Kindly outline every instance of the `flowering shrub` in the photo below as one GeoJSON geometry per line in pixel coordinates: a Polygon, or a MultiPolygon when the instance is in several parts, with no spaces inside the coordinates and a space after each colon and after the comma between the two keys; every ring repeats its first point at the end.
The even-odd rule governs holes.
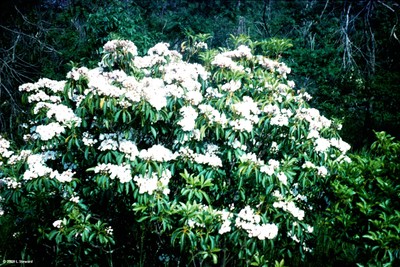
{"type": "Polygon", "coordinates": [[[47,254],[54,255],[53,261],[57,263],[82,262],[86,263],[115,262],[154,265],[214,264],[240,266],[250,265],[263,266],[297,255],[301,257],[313,251],[313,230],[316,214],[326,207],[325,185],[333,169],[347,158],[348,145],[337,134],[340,125],[324,117],[306,102],[312,97],[302,90],[295,90],[294,82],[287,79],[290,69],[284,64],[253,53],[254,47],[242,44],[232,51],[208,50],[202,45],[198,58],[204,60],[203,64],[184,62],[180,53],[172,50],[164,43],[157,44],[143,56],[138,55],[136,46],[130,41],[113,40],[103,46],[103,57],[97,69],[72,68],[65,81],[41,80],[20,86],[32,108],[32,116],[26,120],[25,146],[17,149],[2,136],[0,140],[1,177],[5,185],[1,189],[3,216],[15,218],[19,241],[34,236],[47,254]]]}

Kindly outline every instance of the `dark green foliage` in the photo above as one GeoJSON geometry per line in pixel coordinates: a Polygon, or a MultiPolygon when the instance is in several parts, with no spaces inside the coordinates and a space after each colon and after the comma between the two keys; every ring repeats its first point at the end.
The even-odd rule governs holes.
{"type": "Polygon", "coordinates": [[[325,230],[321,232],[321,238],[325,239],[321,245],[329,256],[335,255],[349,263],[358,263],[370,266],[398,266],[400,262],[400,154],[400,142],[383,132],[376,133],[377,140],[372,144],[371,150],[351,156],[352,162],[344,166],[339,170],[335,179],[331,182],[332,190],[332,196],[330,200],[330,206],[326,213],[326,217],[322,224],[325,230]]]}

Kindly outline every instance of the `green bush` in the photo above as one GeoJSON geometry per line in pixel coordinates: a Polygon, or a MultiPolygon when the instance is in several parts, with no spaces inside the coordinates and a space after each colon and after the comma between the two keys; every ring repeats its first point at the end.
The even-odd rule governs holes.
{"type": "MultiPolygon", "coordinates": [[[[3,212],[0,223],[14,221],[5,235],[9,242],[0,248],[4,259],[21,258],[21,252],[39,264],[45,261],[54,265],[154,265],[177,266],[218,264],[224,266],[283,266],[284,261],[297,265],[313,252],[315,241],[313,228],[320,212],[326,208],[327,186],[330,176],[347,157],[348,144],[341,140],[338,134],[340,125],[320,115],[319,111],[308,106],[309,94],[294,90],[294,82],[287,79],[290,69],[285,64],[254,53],[249,47],[258,47],[248,40],[249,46],[241,44],[234,50],[209,50],[203,45],[186,50],[203,64],[185,62],[177,51],[169,50],[167,44],[160,43],[149,49],[146,55],[139,56],[135,44],[129,41],[113,40],[103,46],[103,57],[99,68],[72,68],[65,81],[42,80],[20,86],[32,108],[30,117],[26,119],[24,138],[26,145],[18,148],[2,137],[0,141],[1,177],[4,185],[0,192],[3,212]]],[[[190,46],[199,45],[193,38],[190,46]]]]}
{"type": "Polygon", "coordinates": [[[336,240],[335,254],[349,263],[358,264],[362,266],[398,266],[400,262],[400,205],[399,201],[400,193],[400,142],[384,132],[376,133],[377,140],[371,145],[371,150],[351,156],[352,162],[342,166],[331,183],[333,195],[331,199],[331,204],[326,215],[325,226],[329,227],[328,235],[331,240],[336,240]]]}

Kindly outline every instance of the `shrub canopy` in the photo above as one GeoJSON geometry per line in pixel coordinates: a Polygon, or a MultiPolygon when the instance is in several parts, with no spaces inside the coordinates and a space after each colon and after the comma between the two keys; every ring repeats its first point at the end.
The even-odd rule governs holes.
{"type": "Polygon", "coordinates": [[[338,136],[339,124],[324,117],[306,102],[312,97],[303,90],[296,90],[294,82],[287,77],[291,71],[285,64],[254,53],[262,48],[262,43],[238,44],[236,49],[208,50],[206,43],[194,42],[190,46],[192,64],[178,52],[170,49],[167,43],[160,43],[149,49],[146,55],[138,55],[135,43],[115,39],[104,44],[102,60],[97,68],[74,67],[63,82],[44,78],[35,83],[24,84],[20,88],[31,107],[31,115],[23,126],[25,145],[17,148],[2,136],[0,140],[1,176],[6,185],[1,188],[3,218],[17,218],[18,238],[24,241],[35,233],[41,249],[52,255],[53,263],[86,263],[110,262],[183,265],[192,262],[259,266],[296,255],[303,256],[313,251],[314,243],[313,231],[317,212],[327,206],[325,186],[341,161],[348,160],[346,153],[350,147],[338,136]]]}

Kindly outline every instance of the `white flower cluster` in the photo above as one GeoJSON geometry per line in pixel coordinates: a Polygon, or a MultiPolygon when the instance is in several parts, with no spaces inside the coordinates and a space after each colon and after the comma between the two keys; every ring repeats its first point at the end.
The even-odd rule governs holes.
{"type": "Polygon", "coordinates": [[[256,237],[261,240],[270,239],[274,239],[278,233],[278,229],[277,225],[273,224],[260,224],[261,216],[254,213],[254,211],[248,206],[244,207],[237,215],[235,222],[235,226],[241,229],[243,229],[247,232],[249,237],[256,237]]]}
{"type": "Polygon", "coordinates": [[[90,147],[97,143],[99,141],[95,139],[93,135],[92,135],[88,132],[84,132],[82,135],[82,140],[85,146],[89,146],[90,147]]]}
{"type": "Polygon", "coordinates": [[[168,195],[170,191],[168,187],[169,182],[171,177],[171,172],[168,170],[163,170],[161,176],[159,176],[154,172],[151,174],[140,175],[136,175],[133,179],[136,183],[139,188],[139,193],[142,194],[147,193],[151,196],[155,191],[159,191],[163,193],[164,195],[168,195]]]}
{"type": "Polygon", "coordinates": [[[157,110],[160,110],[167,105],[167,101],[166,97],[168,93],[164,84],[164,82],[162,79],[152,78],[145,78],[140,81],[142,99],[146,100],[152,106],[157,110]]]}
{"type": "Polygon", "coordinates": [[[317,175],[321,176],[322,177],[326,177],[328,175],[328,171],[326,167],[325,166],[321,166],[317,167],[311,162],[310,161],[306,161],[302,166],[302,168],[309,169],[316,169],[317,171],[317,175]]]}
{"type": "Polygon", "coordinates": [[[242,118],[235,120],[231,120],[229,123],[229,124],[232,128],[232,129],[236,131],[243,132],[245,131],[250,133],[253,129],[253,122],[249,120],[244,118],[242,118]]]}
{"type": "Polygon", "coordinates": [[[61,101],[61,97],[57,96],[50,96],[43,91],[39,91],[35,94],[33,94],[28,97],[28,102],[30,103],[35,102],[39,102],[46,101],[54,103],[60,103],[61,101]]]}
{"type": "Polygon", "coordinates": [[[257,104],[252,98],[248,96],[244,96],[242,101],[231,105],[233,112],[244,117],[245,119],[249,121],[253,124],[258,123],[259,119],[258,116],[261,112],[257,105],[257,104]]]}
{"type": "Polygon", "coordinates": [[[185,158],[183,159],[188,159],[199,164],[206,164],[212,167],[222,167],[222,161],[216,154],[217,150],[214,148],[217,146],[209,145],[208,144],[205,154],[196,153],[188,147],[184,147],[180,148],[179,153],[180,157],[185,158]]]}
{"type": "Polygon", "coordinates": [[[137,148],[136,144],[132,141],[123,139],[119,141],[119,151],[125,154],[125,155],[129,160],[133,161],[139,154],[138,148],[137,148]]]}
{"type": "Polygon", "coordinates": [[[258,62],[260,65],[268,69],[272,72],[278,72],[283,78],[287,78],[287,73],[288,75],[291,71],[291,70],[286,64],[275,61],[270,59],[263,56],[257,56],[258,62]]]}
{"type": "Polygon", "coordinates": [[[332,121],[319,114],[321,113],[318,110],[313,108],[301,108],[296,111],[295,119],[296,118],[300,120],[305,120],[309,122],[309,134],[307,135],[307,139],[312,139],[314,143],[314,148],[317,153],[323,153],[327,151],[330,147],[334,147],[340,150],[342,159],[345,153],[350,149],[350,145],[341,139],[334,138],[328,139],[320,136],[320,132],[322,129],[331,127],[332,121]]]}
{"type": "Polygon", "coordinates": [[[309,126],[310,131],[315,130],[319,131],[324,128],[328,128],[330,127],[332,122],[328,119],[320,114],[319,110],[318,110],[314,108],[300,108],[296,110],[296,114],[295,116],[297,119],[304,120],[308,121],[310,125],[309,126]]]}
{"type": "Polygon", "coordinates": [[[173,63],[182,59],[182,55],[178,52],[175,50],[169,50],[169,46],[171,46],[167,43],[158,43],[153,47],[149,49],[147,54],[150,56],[157,56],[169,57],[169,58],[173,63]]]}
{"type": "Polygon", "coordinates": [[[28,167],[26,171],[24,172],[23,177],[24,180],[31,180],[35,178],[42,177],[48,175],[50,175],[53,171],[53,170],[44,164],[48,160],[52,160],[56,159],[56,152],[52,151],[48,151],[38,154],[33,154],[28,156],[27,161],[28,167]]]}
{"type": "MultiPolygon", "coordinates": [[[[101,142],[100,146],[105,147],[103,148],[110,147],[109,149],[103,149],[106,150],[117,150],[115,149],[119,146],[118,145],[117,141],[119,137],[120,137],[118,133],[101,133],[98,138],[101,142]],[[110,140],[113,141],[115,141],[115,146],[113,142],[109,142],[110,140]],[[111,144],[112,145],[107,145],[107,144],[111,144]],[[102,146],[103,141],[104,143],[102,146]],[[104,142],[105,140],[106,142],[104,142]]],[[[89,138],[89,143],[95,142],[98,140],[94,139],[94,136],[88,133],[87,135],[89,138]]]]}
{"type": "Polygon", "coordinates": [[[181,125],[183,131],[193,131],[195,127],[195,121],[198,115],[197,111],[191,106],[185,106],[180,109],[180,113],[184,116],[183,117],[178,123],[180,125],[181,125]]]}
{"type": "Polygon", "coordinates": [[[80,126],[81,122],[81,118],[75,115],[72,109],[62,104],[57,104],[41,102],[35,106],[34,110],[34,114],[38,114],[42,109],[46,109],[47,111],[46,116],[50,119],[54,116],[57,122],[64,124],[69,127],[74,126],[80,126]]]}
{"type": "Polygon", "coordinates": [[[60,228],[59,229],[63,226],[63,220],[57,220],[53,222],[53,226],[56,228],[60,228]]]}
{"type": "Polygon", "coordinates": [[[233,59],[239,59],[243,58],[249,60],[253,57],[252,53],[250,48],[244,45],[240,45],[236,50],[223,52],[215,56],[215,57],[211,63],[213,65],[217,66],[221,68],[225,68],[233,70],[233,71],[244,72],[244,67],[235,62],[233,59]]]}
{"type": "Polygon", "coordinates": [[[274,141],[271,143],[270,151],[273,153],[277,153],[279,150],[278,144],[274,141]]]}
{"type": "Polygon", "coordinates": [[[230,82],[226,83],[221,86],[221,90],[224,91],[232,93],[239,90],[240,89],[242,85],[240,81],[241,80],[231,80],[230,82]]]}
{"type": "Polygon", "coordinates": [[[288,126],[289,124],[289,120],[292,116],[293,114],[291,110],[287,109],[280,109],[277,105],[273,105],[269,104],[264,107],[263,111],[271,116],[272,116],[270,123],[271,125],[284,126],[288,126]]]}
{"type": "Polygon", "coordinates": [[[115,151],[118,147],[118,141],[111,139],[104,139],[106,140],[102,140],[98,148],[98,150],[103,151],[112,150],[110,151],[115,151]]]}
{"type": "Polygon", "coordinates": [[[200,111],[200,114],[204,114],[211,123],[216,123],[220,124],[223,128],[227,125],[228,121],[226,116],[223,112],[222,114],[216,109],[211,106],[212,105],[206,104],[202,104],[198,106],[198,107],[200,111]]]}
{"type": "Polygon", "coordinates": [[[46,109],[46,116],[50,119],[54,117],[57,122],[51,122],[45,125],[39,125],[31,127],[31,131],[35,131],[37,133],[31,136],[34,139],[40,138],[43,141],[47,141],[65,132],[66,127],[70,128],[75,126],[79,127],[81,123],[81,118],[75,115],[72,109],[62,104],[58,104],[42,102],[40,102],[35,105],[34,110],[34,114],[38,114],[42,109],[46,109]]]}
{"type": "Polygon", "coordinates": [[[203,42],[195,42],[194,46],[197,48],[204,49],[208,49],[208,47],[207,43],[203,42]]]}
{"type": "Polygon", "coordinates": [[[74,68],[69,72],[67,73],[66,78],[76,80],[74,81],[78,81],[81,77],[85,77],[87,78],[89,71],[90,70],[86,67],[82,67],[78,68],[74,68]]]}
{"type": "Polygon", "coordinates": [[[50,174],[50,178],[55,178],[62,183],[67,182],[71,182],[74,174],[76,173],[69,169],[61,173],[57,171],[52,171],[50,174]]]}
{"type": "Polygon", "coordinates": [[[61,173],[56,170],[54,170],[47,166],[45,164],[47,160],[53,160],[57,158],[56,152],[52,151],[48,151],[40,154],[30,154],[30,152],[26,154],[27,159],[28,169],[23,173],[24,180],[31,180],[35,178],[47,176],[50,178],[55,178],[61,182],[70,182],[75,174],[72,169],[68,169],[61,173]]]}
{"type": "Polygon", "coordinates": [[[42,141],[46,141],[51,139],[65,132],[65,127],[60,124],[61,123],[56,122],[52,122],[47,125],[38,125],[35,130],[38,135],[38,136],[42,141]]]}
{"type": "Polygon", "coordinates": [[[264,166],[264,161],[256,157],[258,156],[253,153],[246,153],[240,156],[240,161],[243,162],[249,162],[253,163],[258,166],[264,166]]]}
{"type": "Polygon", "coordinates": [[[22,188],[21,187],[21,183],[16,181],[14,180],[16,179],[9,177],[5,177],[7,178],[0,179],[0,182],[4,182],[6,184],[7,188],[12,189],[22,188]]]}
{"type": "Polygon", "coordinates": [[[239,58],[237,59],[243,58],[248,60],[252,59],[253,56],[251,50],[248,46],[242,45],[241,45],[236,49],[231,51],[223,52],[222,54],[227,57],[230,58],[239,58]]]}
{"type": "Polygon", "coordinates": [[[222,94],[221,94],[217,88],[208,87],[206,90],[206,92],[205,96],[209,99],[217,99],[222,97],[224,95],[222,94]]]}
{"type": "Polygon", "coordinates": [[[222,222],[222,224],[218,232],[218,233],[222,235],[223,234],[231,231],[231,220],[233,217],[233,213],[225,210],[221,210],[223,211],[216,211],[216,215],[217,213],[219,215],[222,222]]]}
{"type": "Polygon", "coordinates": [[[182,85],[187,85],[185,87],[188,91],[193,90],[200,90],[201,84],[196,80],[200,77],[202,80],[206,80],[209,76],[209,74],[202,65],[195,63],[193,64],[185,62],[175,62],[166,66],[164,70],[164,81],[169,84],[175,83],[182,85]]]}
{"type": "Polygon", "coordinates": [[[188,221],[186,222],[189,227],[192,228],[199,227],[204,228],[206,227],[205,224],[192,219],[188,219],[190,220],[186,220],[188,221]]]}
{"type": "Polygon", "coordinates": [[[19,89],[20,91],[31,92],[39,92],[41,88],[42,89],[48,89],[52,91],[54,93],[59,93],[64,91],[64,86],[65,88],[66,81],[56,81],[45,78],[41,78],[35,83],[26,83],[20,86],[19,89]]]}
{"type": "Polygon", "coordinates": [[[134,56],[137,55],[137,49],[136,45],[132,42],[128,40],[110,40],[112,41],[108,41],[103,47],[104,51],[111,53],[115,53],[118,50],[122,50],[123,53],[130,53],[134,56]]]}
{"type": "Polygon", "coordinates": [[[80,197],[75,195],[73,196],[68,200],[74,203],[79,203],[80,199],[80,197]]]}
{"type": "MultiPolygon", "coordinates": [[[[16,155],[12,155],[9,159],[7,163],[10,165],[12,165],[16,164],[16,163],[21,161],[26,160],[27,157],[32,154],[32,151],[30,150],[22,150],[16,155]]],[[[1,156],[1,152],[0,154],[1,156]]]]}
{"type": "Polygon", "coordinates": [[[351,146],[347,143],[342,140],[343,139],[331,138],[330,141],[331,146],[338,148],[342,153],[343,154],[347,153],[348,150],[350,150],[351,146]]]}
{"type": "Polygon", "coordinates": [[[273,195],[279,200],[275,202],[274,201],[273,207],[276,208],[280,208],[287,212],[288,212],[294,216],[296,218],[301,221],[304,219],[305,214],[304,210],[301,209],[297,207],[293,201],[288,201],[290,202],[285,201],[283,197],[278,191],[274,191],[273,195]]]}
{"type": "Polygon", "coordinates": [[[229,144],[232,148],[236,149],[240,149],[244,151],[248,150],[247,149],[247,146],[243,144],[237,139],[236,139],[230,144],[229,144]]]}
{"type": "Polygon", "coordinates": [[[213,65],[215,65],[221,68],[226,68],[231,70],[240,72],[244,72],[244,67],[240,65],[235,62],[230,58],[223,54],[217,54],[211,63],[213,65]]]}
{"type": "Polygon", "coordinates": [[[8,158],[12,156],[14,153],[13,151],[9,150],[10,146],[10,142],[4,138],[0,135],[0,156],[4,158],[8,158]]]}
{"type": "Polygon", "coordinates": [[[161,162],[165,162],[173,160],[175,160],[178,155],[177,153],[173,153],[171,150],[161,145],[158,144],[154,145],[148,149],[144,149],[140,151],[138,157],[144,160],[149,160],[161,162]]]}
{"type": "Polygon", "coordinates": [[[104,73],[101,68],[97,68],[89,71],[88,76],[88,88],[84,92],[85,95],[89,95],[90,93],[101,96],[105,96],[117,98],[121,97],[124,93],[124,90],[120,88],[113,84],[116,80],[112,78],[113,76],[108,73],[104,73]]]}
{"type": "Polygon", "coordinates": [[[114,231],[112,227],[110,226],[108,226],[105,230],[108,235],[113,235],[113,231],[114,231]]]}
{"type": "Polygon", "coordinates": [[[131,167],[128,165],[123,164],[125,165],[105,164],[103,164],[105,163],[97,165],[94,169],[94,173],[108,174],[111,179],[116,179],[117,177],[121,183],[125,183],[131,181],[132,179],[131,171],[131,167]]]}
{"type": "Polygon", "coordinates": [[[287,185],[288,181],[288,179],[285,173],[283,172],[279,172],[277,176],[279,181],[283,184],[286,185],[287,185]]]}

